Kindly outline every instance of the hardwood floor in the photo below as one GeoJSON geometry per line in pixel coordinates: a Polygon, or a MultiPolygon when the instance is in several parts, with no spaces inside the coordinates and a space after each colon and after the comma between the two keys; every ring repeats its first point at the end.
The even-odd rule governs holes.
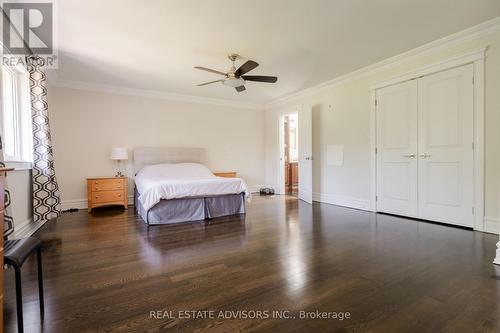
{"type": "MultiPolygon", "coordinates": [[[[241,331],[276,332],[440,332],[500,332],[500,271],[492,264],[497,236],[450,227],[316,203],[310,206],[290,197],[255,197],[249,206],[246,217],[216,219],[208,223],[201,222],[146,228],[133,211],[101,210],[92,216],[85,211],[64,214],[57,222],[49,222],[36,233],[43,243],[45,290],[45,321],[40,325],[38,306],[35,257],[23,266],[24,311],[26,332],[192,332],[226,332],[241,331]],[[219,311],[238,311],[254,316],[257,311],[285,310],[296,319],[218,319],[219,311]],[[350,312],[350,319],[298,319],[301,311],[350,312]],[[188,310],[214,311],[216,319],[185,319],[188,310]],[[155,319],[150,317],[152,311],[171,311],[172,318],[155,319]]],[[[15,300],[13,271],[5,270],[5,332],[16,332],[15,300]]]]}

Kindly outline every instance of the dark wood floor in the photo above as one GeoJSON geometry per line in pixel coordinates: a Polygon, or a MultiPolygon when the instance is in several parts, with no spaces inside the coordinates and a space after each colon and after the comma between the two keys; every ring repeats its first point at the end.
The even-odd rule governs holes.
{"type": "MultiPolygon", "coordinates": [[[[130,209],[124,213],[114,210],[99,211],[92,217],[84,211],[64,214],[58,221],[48,223],[36,234],[43,242],[46,307],[44,324],[39,323],[35,260],[29,260],[23,269],[24,307],[26,332],[192,332],[222,332],[245,331],[274,332],[366,332],[479,332],[500,332],[500,274],[492,264],[497,236],[428,223],[321,204],[308,205],[289,197],[255,197],[245,218],[216,219],[209,223],[202,222],[147,228],[130,209]],[[222,311],[246,310],[250,317],[258,311],[286,310],[297,317],[300,311],[350,312],[350,319],[262,319],[216,319],[150,318],[150,311],[170,311],[178,318],[180,311],[195,310],[222,311]]],[[[16,332],[14,282],[12,270],[7,270],[5,284],[5,332],[16,332]]]]}

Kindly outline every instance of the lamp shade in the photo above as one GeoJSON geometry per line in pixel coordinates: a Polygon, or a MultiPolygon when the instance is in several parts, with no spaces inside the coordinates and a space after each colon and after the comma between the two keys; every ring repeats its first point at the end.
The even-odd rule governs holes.
{"type": "Polygon", "coordinates": [[[126,148],[112,148],[111,152],[110,157],[112,160],[127,160],[128,158],[128,153],[126,148]]]}

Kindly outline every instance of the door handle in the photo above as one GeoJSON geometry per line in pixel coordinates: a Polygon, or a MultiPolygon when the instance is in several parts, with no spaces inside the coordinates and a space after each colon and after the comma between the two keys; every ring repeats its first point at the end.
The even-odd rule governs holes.
{"type": "Polygon", "coordinates": [[[410,158],[414,158],[417,156],[414,154],[409,154],[407,155],[403,155],[403,157],[410,158]]]}
{"type": "Polygon", "coordinates": [[[424,158],[428,158],[432,156],[426,153],[423,154],[421,154],[420,157],[424,158]]]}

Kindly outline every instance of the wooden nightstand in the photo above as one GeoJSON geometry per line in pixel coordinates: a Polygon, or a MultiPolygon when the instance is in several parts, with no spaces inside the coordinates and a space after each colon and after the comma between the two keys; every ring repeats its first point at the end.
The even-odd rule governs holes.
{"type": "Polygon", "coordinates": [[[212,173],[216,176],[220,177],[233,178],[237,177],[237,173],[235,172],[215,172],[217,173],[212,173]]]}
{"type": "Polygon", "coordinates": [[[91,212],[92,209],[96,207],[111,205],[123,205],[126,210],[128,204],[127,185],[127,177],[103,177],[101,178],[87,178],[88,200],[88,212],[91,212]]]}

